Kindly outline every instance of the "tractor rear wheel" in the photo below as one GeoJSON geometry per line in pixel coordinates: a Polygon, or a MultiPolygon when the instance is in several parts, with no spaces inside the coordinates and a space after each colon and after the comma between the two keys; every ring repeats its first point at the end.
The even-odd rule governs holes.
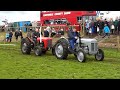
{"type": "Polygon", "coordinates": [[[21,50],[23,54],[30,54],[31,50],[31,43],[27,38],[23,38],[21,41],[21,50]]]}
{"type": "Polygon", "coordinates": [[[59,40],[58,40],[54,46],[52,53],[59,59],[66,59],[68,55],[68,43],[66,39],[62,38],[59,40]]]}
{"type": "Polygon", "coordinates": [[[62,38],[60,39],[56,42],[52,48],[52,54],[55,55],[55,48],[58,43],[63,43],[67,45],[64,47],[68,48],[68,41],[66,39],[62,38]]]}

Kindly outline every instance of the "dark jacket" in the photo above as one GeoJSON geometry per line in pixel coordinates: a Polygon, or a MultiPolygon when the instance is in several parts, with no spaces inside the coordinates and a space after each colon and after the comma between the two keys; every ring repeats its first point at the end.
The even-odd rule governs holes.
{"type": "Polygon", "coordinates": [[[64,35],[64,31],[60,31],[61,35],[64,35]]]}
{"type": "Polygon", "coordinates": [[[97,33],[97,22],[94,22],[94,32],[97,33]]]}
{"type": "Polygon", "coordinates": [[[68,30],[68,38],[69,40],[74,39],[75,39],[75,36],[77,36],[77,37],[81,35],[77,32],[73,32],[72,30],[68,30]]]}
{"type": "Polygon", "coordinates": [[[120,20],[118,23],[118,29],[120,32],[120,20]]]}
{"type": "Polygon", "coordinates": [[[58,31],[59,34],[64,35],[64,31],[60,31],[62,30],[58,31]]]}
{"type": "Polygon", "coordinates": [[[44,37],[49,37],[49,33],[46,29],[44,32],[44,37]]]}
{"type": "Polygon", "coordinates": [[[104,25],[102,21],[100,21],[99,25],[99,29],[103,29],[104,27],[104,25]]]}
{"type": "Polygon", "coordinates": [[[19,36],[23,37],[21,36],[23,36],[22,32],[19,32],[19,36]]]}
{"type": "Polygon", "coordinates": [[[102,29],[104,29],[104,24],[105,24],[102,20],[101,25],[102,23],[102,29]]]}
{"type": "Polygon", "coordinates": [[[32,33],[32,38],[35,38],[40,37],[40,33],[35,31],[35,32],[32,33]]]}
{"type": "Polygon", "coordinates": [[[115,27],[116,26],[118,26],[118,22],[120,21],[116,20],[114,22],[115,27]]]}
{"type": "Polygon", "coordinates": [[[9,34],[9,37],[12,37],[13,35],[13,33],[11,31],[9,34]]]}
{"type": "Polygon", "coordinates": [[[107,24],[108,28],[109,26],[109,22],[107,21],[105,21],[104,24],[107,24]]]}
{"type": "Polygon", "coordinates": [[[15,37],[18,37],[19,36],[19,32],[17,31],[15,31],[15,37]]]}

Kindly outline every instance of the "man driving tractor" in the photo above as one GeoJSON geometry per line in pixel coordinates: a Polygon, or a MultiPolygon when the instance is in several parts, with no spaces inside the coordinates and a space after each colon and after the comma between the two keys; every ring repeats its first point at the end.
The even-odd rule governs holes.
{"type": "Polygon", "coordinates": [[[69,28],[68,33],[68,39],[70,43],[71,48],[74,50],[74,45],[76,42],[76,41],[80,35],[80,34],[75,28],[71,29],[73,28],[69,28]]]}
{"type": "Polygon", "coordinates": [[[37,38],[40,37],[39,29],[37,27],[34,33],[33,31],[32,38],[33,42],[34,40],[34,44],[38,43],[37,42],[37,38]]]}

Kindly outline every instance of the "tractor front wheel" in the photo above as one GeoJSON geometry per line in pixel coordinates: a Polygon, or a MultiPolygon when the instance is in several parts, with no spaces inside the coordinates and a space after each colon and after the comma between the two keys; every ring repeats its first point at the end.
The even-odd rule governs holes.
{"type": "Polygon", "coordinates": [[[34,51],[35,55],[37,56],[41,56],[42,54],[42,48],[39,46],[35,46],[34,51]]]}
{"type": "Polygon", "coordinates": [[[98,50],[97,54],[95,54],[95,59],[98,61],[103,61],[104,57],[104,53],[103,50],[99,49],[98,50]]]}
{"type": "Polygon", "coordinates": [[[85,62],[86,60],[86,56],[85,52],[81,49],[79,50],[78,50],[75,56],[76,56],[79,62],[85,62]]]}

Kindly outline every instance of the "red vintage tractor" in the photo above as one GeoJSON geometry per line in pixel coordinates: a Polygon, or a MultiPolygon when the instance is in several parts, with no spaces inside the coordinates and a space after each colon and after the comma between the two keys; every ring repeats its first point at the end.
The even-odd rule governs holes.
{"type": "Polygon", "coordinates": [[[43,54],[47,53],[45,52],[52,48],[52,38],[48,37],[42,37],[41,32],[41,28],[43,27],[40,27],[40,31],[39,34],[40,32],[40,37],[36,38],[36,41],[33,41],[31,38],[27,37],[22,39],[21,42],[21,50],[23,54],[30,54],[31,50],[33,50],[35,54],[35,55],[40,56],[43,54]]]}
{"type": "Polygon", "coordinates": [[[41,28],[43,27],[40,27],[40,31],[39,34],[40,32],[40,37],[36,38],[35,42],[33,39],[32,39],[28,37],[22,39],[21,42],[21,50],[23,54],[30,54],[31,50],[33,50],[35,54],[35,55],[40,56],[43,54],[47,53],[45,52],[52,48],[52,38],[48,37],[42,37],[41,32],[41,28]]]}
{"type": "Polygon", "coordinates": [[[31,50],[33,50],[35,54],[35,55],[40,56],[43,54],[47,53],[45,52],[52,48],[52,38],[46,37],[41,37],[41,43],[40,41],[40,37],[37,38],[37,42],[35,43],[33,42],[31,38],[27,37],[25,39],[24,37],[21,41],[21,50],[23,54],[30,54],[31,50]]]}

